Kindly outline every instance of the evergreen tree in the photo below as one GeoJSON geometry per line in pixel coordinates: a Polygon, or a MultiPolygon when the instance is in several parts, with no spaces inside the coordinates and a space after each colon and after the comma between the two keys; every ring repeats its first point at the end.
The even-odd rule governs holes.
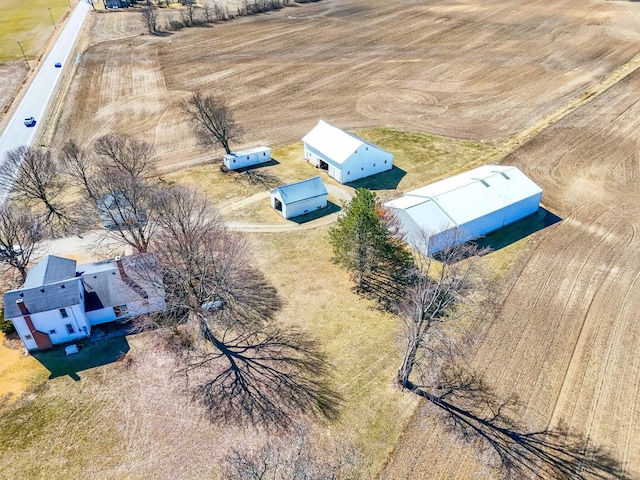
{"type": "Polygon", "coordinates": [[[362,187],[351,200],[343,205],[343,213],[329,232],[329,240],[333,247],[333,261],[351,273],[358,292],[372,295],[385,305],[390,306],[404,293],[406,274],[412,263],[412,256],[402,239],[397,233],[396,218],[383,208],[375,193],[362,187]]]}

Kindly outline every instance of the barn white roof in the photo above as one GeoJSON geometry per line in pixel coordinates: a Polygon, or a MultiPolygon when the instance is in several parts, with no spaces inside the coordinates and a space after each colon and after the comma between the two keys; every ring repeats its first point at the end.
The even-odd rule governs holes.
{"type": "Polygon", "coordinates": [[[379,147],[353,134],[332,125],[322,120],[321,119],[314,128],[302,138],[303,142],[321,152],[330,159],[341,165],[346,160],[361,147],[366,146],[370,146],[379,150],[384,150],[379,147]]]}
{"type": "Polygon", "coordinates": [[[408,192],[403,197],[386,203],[386,206],[406,211],[417,224],[433,233],[443,231],[454,226],[462,225],[472,220],[489,214],[537,194],[542,193],[542,189],[531,180],[516,167],[506,166],[486,165],[408,192]]]}
{"type": "Polygon", "coordinates": [[[320,176],[318,176],[303,181],[278,187],[271,191],[272,196],[279,193],[282,203],[289,205],[300,201],[328,194],[327,190],[320,176]]]}

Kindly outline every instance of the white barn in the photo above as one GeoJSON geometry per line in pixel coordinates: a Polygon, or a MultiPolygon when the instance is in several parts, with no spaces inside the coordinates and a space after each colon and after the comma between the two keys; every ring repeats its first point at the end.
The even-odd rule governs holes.
{"type": "Polygon", "coordinates": [[[304,156],[305,160],[318,168],[327,170],[329,175],[340,183],[344,184],[392,169],[393,165],[393,154],[353,134],[320,120],[318,124],[302,139],[304,146],[304,156]]]}
{"type": "Polygon", "coordinates": [[[317,176],[303,181],[275,188],[271,193],[271,206],[282,213],[283,217],[287,219],[315,211],[326,207],[328,194],[326,187],[322,181],[321,177],[317,176]]]}
{"type": "Polygon", "coordinates": [[[402,230],[408,241],[428,254],[433,254],[454,243],[461,243],[478,238],[537,212],[542,194],[542,189],[517,168],[512,166],[486,165],[420,188],[406,193],[403,197],[387,202],[385,206],[397,214],[402,224],[402,230]],[[426,232],[429,246],[422,245],[426,232]]]}
{"type": "Polygon", "coordinates": [[[226,167],[231,170],[234,170],[268,162],[271,160],[271,149],[263,146],[236,152],[233,152],[224,156],[223,162],[226,167]]]}

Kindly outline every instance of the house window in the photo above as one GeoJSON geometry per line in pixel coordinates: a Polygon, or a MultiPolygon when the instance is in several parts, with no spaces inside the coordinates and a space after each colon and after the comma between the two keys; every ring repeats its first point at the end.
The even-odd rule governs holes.
{"type": "Polygon", "coordinates": [[[75,331],[73,325],[69,323],[70,324],[65,324],[65,326],[67,330],[68,334],[72,334],[76,332],[75,331]]]}
{"type": "Polygon", "coordinates": [[[49,334],[55,334],[58,332],[54,329],[53,329],[49,331],[49,334]]]}
{"type": "Polygon", "coordinates": [[[121,317],[127,315],[128,311],[127,305],[122,305],[118,306],[115,306],[113,307],[116,317],[121,317]]]}
{"type": "Polygon", "coordinates": [[[25,335],[24,339],[25,337],[25,341],[26,340],[28,341],[33,339],[31,335],[25,335]]]}
{"type": "Polygon", "coordinates": [[[68,318],[68,314],[65,308],[60,308],[59,310],[62,317],[63,318],[68,318]]]}

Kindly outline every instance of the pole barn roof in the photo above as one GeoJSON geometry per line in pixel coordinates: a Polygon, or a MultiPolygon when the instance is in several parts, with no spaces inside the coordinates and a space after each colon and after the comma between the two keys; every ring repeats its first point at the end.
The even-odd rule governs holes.
{"type": "Polygon", "coordinates": [[[543,190],[516,167],[506,166],[486,165],[408,192],[401,198],[385,203],[386,207],[391,208],[401,213],[400,217],[406,226],[410,223],[426,232],[432,237],[453,228],[465,229],[474,222],[474,226],[467,236],[459,237],[465,239],[476,238],[507,224],[531,214],[537,210],[543,190]],[[498,213],[508,210],[512,213],[497,217],[498,213]]]}
{"type": "Polygon", "coordinates": [[[311,198],[317,197],[323,195],[328,195],[327,190],[320,176],[316,176],[316,177],[295,183],[278,187],[272,190],[271,194],[274,195],[279,193],[282,203],[287,205],[299,202],[311,198]]]}

